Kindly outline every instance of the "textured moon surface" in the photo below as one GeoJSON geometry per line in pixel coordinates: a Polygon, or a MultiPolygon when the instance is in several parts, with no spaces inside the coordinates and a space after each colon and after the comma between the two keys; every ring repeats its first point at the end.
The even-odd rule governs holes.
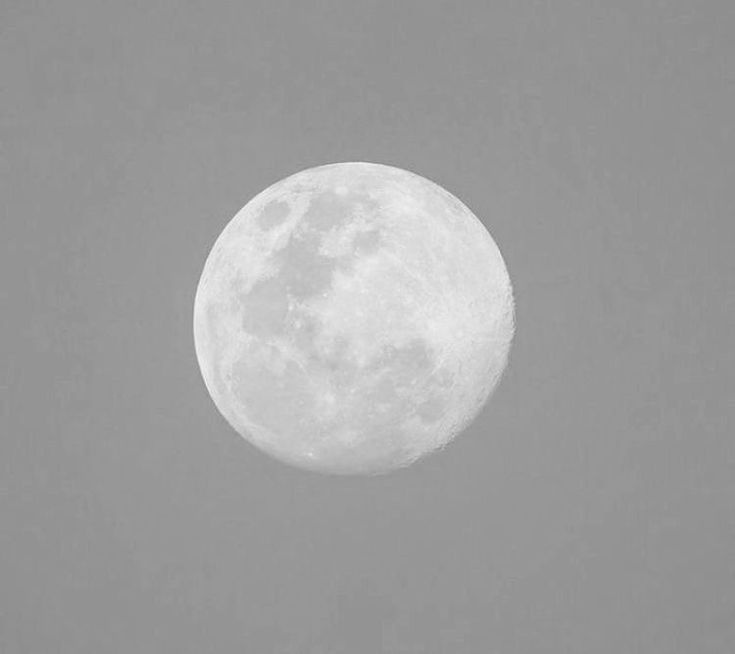
{"type": "Polygon", "coordinates": [[[275,183],[251,200],[225,227],[208,256],[197,289],[194,310],[194,337],[197,357],[207,389],[220,412],[237,432],[263,451],[284,462],[304,468],[335,474],[374,474],[405,466],[448,443],[475,418],[499,381],[507,362],[514,329],[514,305],[510,279],[500,252],[487,230],[465,205],[437,184],[405,170],[371,163],[339,163],[305,170],[275,183]]]}

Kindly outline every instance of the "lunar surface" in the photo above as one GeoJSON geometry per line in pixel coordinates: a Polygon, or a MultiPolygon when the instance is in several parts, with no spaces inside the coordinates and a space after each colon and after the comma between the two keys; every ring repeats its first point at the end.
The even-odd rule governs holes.
{"type": "Polygon", "coordinates": [[[448,443],[475,418],[499,381],[507,362],[514,329],[514,307],[510,279],[498,247],[482,224],[462,202],[431,181],[401,169],[369,163],[341,163],[305,170],[274,184],[255,197],[228,223],[208,255],[196,294],[193,320],[196,352],[205,384],[219,411],[237,432],[265,453],[297,467],[338,474],[374,474],[405,466],[448,443]]]}

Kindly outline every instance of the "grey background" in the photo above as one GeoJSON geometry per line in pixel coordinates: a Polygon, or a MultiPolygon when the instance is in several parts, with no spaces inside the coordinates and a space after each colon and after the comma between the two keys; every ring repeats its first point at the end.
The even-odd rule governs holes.
{"type": "Polygon", "coordinates": [[[734,221],[735,10],[730,2],[282,2],[46,2],[1,0],[0,10],[0,187],[2,288],[0,488],[0,650],[1,654],[251,652],[255,654],[466,653],[723,653],[735,650],[735,445],[733,441],[734,221]],[[516,290],[518,329],[507,376],[481,418],[446,451],[402,472],[381,478],[333,479],[288,468],[260,454],[230,431],[205,392],[194,357],[191,322],[193,295],[205,256],[224,223],[254,194],[277,179],[310,165],[362,159],[404,167],[435,180],[464,200],[488,226],[505,256],[516,290]]]}

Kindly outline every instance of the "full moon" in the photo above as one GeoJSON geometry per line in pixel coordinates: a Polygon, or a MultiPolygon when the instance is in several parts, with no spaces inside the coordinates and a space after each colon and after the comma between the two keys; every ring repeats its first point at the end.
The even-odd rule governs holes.
{"type": "Polygon", "coordinates": [[[238,433],[265,453],[294,466],[332,474],[375,474],[403,467],[446,445],[473,421],[494,390],[506,366],[514,329],[514,302],[509,276],[499,249],[485,227],[461,201],[435,183],[413,173],[390,166],[368,163],[340,163],[308,169],[275,183],[248,202],[225,227],[211,249],[199,281],[194,306],[194,335],[196,354],[206,387],[219,411],[238,433]]]}

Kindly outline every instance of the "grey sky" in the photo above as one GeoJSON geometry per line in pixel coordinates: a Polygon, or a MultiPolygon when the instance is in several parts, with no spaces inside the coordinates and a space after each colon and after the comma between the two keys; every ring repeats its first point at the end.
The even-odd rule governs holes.
{"type": "Polygon", "coordinates": [[[248,654],[605,653],[719,654],[735,648],[735,507],[733,242],[735,10],[729,2],[283,2],[36,2],[0,0],[0,258],[2,313],[0,351],[0,653],[248,654]],[[445,451],[397,474],[373,479],[327,478],[280,465],[241,440],[218,415],[199,376],[191,331],[193,296],[205,257],[224,224],[259,190],[288,174],[316,164],[357,160],[382,162],[414,171],[446,187],[474,210],[500,246],[514,284],[518,325],[508,373],[481,419],[445,451]]]}

